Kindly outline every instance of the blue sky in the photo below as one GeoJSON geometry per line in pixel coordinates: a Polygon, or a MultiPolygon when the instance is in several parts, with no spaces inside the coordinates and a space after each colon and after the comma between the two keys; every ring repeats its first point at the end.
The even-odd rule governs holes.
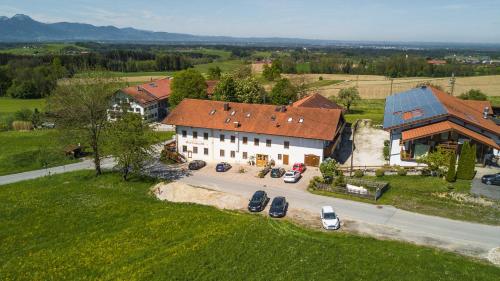
{"type": "Polygon", "coordinates": [[[48,0],[1,0],[0,5],[0,15],[12,16],[17,13],[27,14],[37,20],[45,22],[55,22],[59,21],[82,22],[98,25],[114,25],[120,27],[133,27],[148,30],[186,33],[204,35],[222,35],[246,37],[266,37],[271,36],[319,39],[388,41],[466,42],[500,43],[500,0],[458,0],[454,1],[448,0],[342,0],[309,0],[305,1],[293,0],[194,0],[172,1],[151,0],[147,1],[113,0],[68,0],[64,1],[48,0]]]}

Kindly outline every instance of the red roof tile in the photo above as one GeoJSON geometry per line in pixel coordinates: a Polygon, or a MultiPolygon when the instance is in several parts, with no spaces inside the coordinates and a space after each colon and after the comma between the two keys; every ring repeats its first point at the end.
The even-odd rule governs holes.
{"type": "Polygon", "coordinates": [[[492,120],[483,118],[482,110],[478,110],[477,105],[472,105],[471,103],[452,96],[440,90],[430,87],[436,97],[446,109],[448,112],[448,114],[470,124],[472,124],[490,132],[500,135],[500,126],[496,125],[492,120]]]}
{"type": "Polygon", "coordinates": [[[171,82],[171,78],[164,78],[146,83],[141,85],[128,87],[120,90],[124,93],[136,99],[139,103],[146,104],[151,102],[165,99],[169,97],[171,92],[170,86],[171,82]]]}
{"type": "Polygon", "coordinates": [[[327,98],[317,93],[313,93],[315,94],[309,95],[297,101],[292,104],[293,107],[310,107],[317,108],[336,109],[342,109],[343,111],[343,107],[340,106],[334,102],[333,102],[327,98]]]}
{"type": "Polygon", "coordinates": [[[500,149],[500,146],[493,140],[485,136],[466,128],[454,123],[450,121],[444,121],[416,128],[405,131],[402,132],[402,140],[405,141],[417,139],[445,132],[451,131],[455,131],[470,138],[496,149],[500,149]]]}
{"type": "Polygon", "coordinates": [[[277,106],[271,105],[236,103],[229,103],[230,110],[224,112],[224,102],[219,101],[188,99],[184,99],[166,118],[162,123],[173,125],[236,131],[262,134],[286,136],[302,138],[326,140],[333,140],[337,134],[340,127],[340,121],[343,120],[342,111],[338,109],[311,108],[305,107],[287,107],[285,112],[280,112],[276,111],[277,106]],[[234,122],[238,122],[235,126],[234,122]]]}

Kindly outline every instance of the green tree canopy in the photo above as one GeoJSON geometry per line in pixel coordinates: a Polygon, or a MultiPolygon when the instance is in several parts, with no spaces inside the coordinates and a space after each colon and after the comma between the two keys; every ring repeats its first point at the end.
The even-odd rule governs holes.
{"type": "Polygon", "coordinates": [[[218,66],[214,66],[216,67],[210,67],[208,70],[208,79],[211,80],[217,80],[221,79],[222,73],[222,71],[220,67],[218,66]]]}
{"type": "Polygon", "coordinates": [[[246,103],[262,103],[264,95],[266,94],[264,89],[257,80],[252,77],[246,77],[248,78],[240,79],[236,80],[236,97],[239,102],[246,103]]]}
{"type": "Polygon", "coordinates": [[[465,142],[462,146],[456,174],[457,179],[463,179],[470,180],[474,178],[475,173],[476,151],[476,145],[471,146],[469,142],[465,142]]]}
{"type": "Polygon", "coordinates": [[[134,173],[136,174],[143,171],[144,166],[148,161],[152,159],[152,155],[153,151],[152,146],[155,142],[155,138],[152,130],[142,119],[139,114],[125,112],[118,120],[110,124],[110,129],[107,134],[106,141],[108,149],[115,158],[117,162],[117,165],[122,174],[124,180],[128,179],[129,174],[134,173]]]}
{"type": "Polygon", "coordinates": [[[263,67],[263,72],[262,74],[265,79],[269,81],[273,81],[280,78],[282,72],[281,61],[277,59],[272,62],[271,66],[270,66],[266,64],[263,67]]]}
{"type": "Polygon", "coordinates": [[[278,105],[287,105],[291,102],[293,102],[297,100],[297,90],[288,79],[284,78],[281,78],[276,84],[273,88],[271,92],[271,98],[270,96],[271,103],[278,105]]]}
{"type": "Polygon", "coordinates": [[[101,167],[100,162],[103,155],[102,151],[105,131],[108,127],[108,115],[107,113],[112,95],[119,89],[118,83],[104,73],[88,73],[84,78],[67,83],[59,86],[49,98],[47,107],[51,114],[56,117],[56,124],[63,136],[70,139],[75,143],[89,144],[93,154],[96,175],[101,174],[101,167]]]}
{"type": "Polygon", "coordinates": [[[470,89],[470,90],[466,92],[459,95],[459,98],[465,100],[487,100],[487,95],[485,94],[481,91],[477,89],[470,89]]]}
{"type": "Polygon", "coordinates": [[[232,75],[224,75],[220,81],[217,84],[214,90],[213,97],[214,100],[222,101],[235,102],[237,101],[236,92],[236,83],[232,75]]]}
{"type": "Polygon", "coordinates": [[[349,88],[341,89],[336,100],[346,107],[347,111],[350,111],[350,107],[354,104],[359,100],[361,99],[361,98],[358,91],[356,87],[351,87],[349,88]]]}
{"type": "Polygon", "coordinates": [[[172,83],[172,92],[169,98],[169,102],[172,107],[174,107],[180,103],[184,98],[203,99],[208,98],[207,91],[207,85],[205,79],[201,74],[201,73],[193,69],[189,69],[178,72],[175,76],[172,83]]]}
{"type": "Polygon", "coordinates": [[[440,176],[447,172],[450,161],[450,159],[451,153],[447,151],[437,147],[437,151],[430,152],[423,156],[417,159],[417,162],[427,164],[429,169],[430,170],[437,173],[439,177],[440,176]]]}

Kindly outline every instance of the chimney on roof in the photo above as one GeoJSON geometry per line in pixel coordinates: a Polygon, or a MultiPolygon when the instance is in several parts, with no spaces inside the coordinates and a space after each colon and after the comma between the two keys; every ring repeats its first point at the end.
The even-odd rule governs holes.
{"type": "Polygon", "coordinates": [[[287,110],[286,106],[284,105],[283,104],[280,108],[280,112],[286,112],[287,110]]]}
{"type": "Polygon", "coordinates": [[[229,111],[230,108],[229,103],[224,103],[223,107],[224,105],[224,111],[229,111]]]}
{"type": "Polygon", "coordinates": [[[489,112],[489,107],[484,107],[483,114],[483,118],[486,119],[488,118],[489,112]]]}
{"type": "Polygon", "coordinates": [[[234,122],[233,123],[235,128],[238,128],[240,125],[241,124],[237,121],[236,121],[234,122]]]}

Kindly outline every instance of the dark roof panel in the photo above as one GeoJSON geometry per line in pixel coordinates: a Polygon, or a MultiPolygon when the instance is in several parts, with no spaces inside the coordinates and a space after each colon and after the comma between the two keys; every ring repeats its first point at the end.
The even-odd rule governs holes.
{"type": "Polygon", "coordinates": [[[383,127],[386,129],[407,124],[413,122],[447,114],[447,110],[435,96],[430,88],[426,87],[419,88],[415,88],[408,91],[387,97],[386,100],[384,115],[384,122],[383,127]]]}

